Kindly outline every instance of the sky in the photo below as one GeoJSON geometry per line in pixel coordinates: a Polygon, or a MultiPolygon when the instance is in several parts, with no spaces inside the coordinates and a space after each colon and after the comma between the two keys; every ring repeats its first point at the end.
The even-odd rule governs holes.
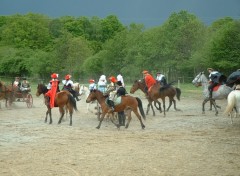
{"type": "Polygon", "coordinates": [[[48,16],[51,18],[55,18],[63,16],[73,16],[77,17],[82,16],[91,17],[96,16],[100,18],[104,18],[109,15],[116,15],[121,22],[126,25],[133,23],[143,24],[147,27],[159,26],[167,20],[171,14],[175,12],[177,13],[182,10],[186,10],[190,13],[195,15],[207,25],[210,25],[212,22],[225,17],[231,17],[235,19],[240,19],[240,0],[0,0],[0,15],[26,14],[30,12],[43,14],[48,16]]]}

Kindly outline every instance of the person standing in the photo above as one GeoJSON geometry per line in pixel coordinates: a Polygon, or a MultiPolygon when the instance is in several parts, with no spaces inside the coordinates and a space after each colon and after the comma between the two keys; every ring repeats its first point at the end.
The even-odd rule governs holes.
{"type": "Polygon", "coordinates": [[[58,79],[58,74],[54,73],[51,76],[52,79],[50,81],[47,87],[48,88],[48,92],[44,95],[47,97],[48,97],[48,101],[46,102],[49,102],[50,108],[53,108],[54,106],[54,104],[56,93],[60,91],[59,89],[59,85],[60,81],[58,79]],[[50,102],[49,100],[50,98],[50,102]]]}
{"type": "Polygon", "coordinates": [[[66,90],[70,92],[77,101],[79,101],[78,94],[74,89],[73,91],[74,84],[73,86],[73,81],[71,79],[71,74],[70,76],[69,74],[65,76],[65,80],[62,81],[63,85],[64,83],[63,90],[66,90]]]}
{"type": "MultiPolygon", "coordinates": [[[[123,86],[121,81],[117,81],[117,94],[116,92],[117,96],[117,97],[124,96],[128,93],[127,92],[125,88],[123,86]]],[[[125,126],[125,119],[126,119],[124,111],[120,111],[122,112],[118,112],[118,118],[120,127],[121,126],[125,126]]]]}
{"type": "Polygon", "coordinates": [[[120,74],[118,74],[117,77],[117,81],[121,81],[123,87],[125,87],[124,80],[123,81],[123,76],[120,74]]]}

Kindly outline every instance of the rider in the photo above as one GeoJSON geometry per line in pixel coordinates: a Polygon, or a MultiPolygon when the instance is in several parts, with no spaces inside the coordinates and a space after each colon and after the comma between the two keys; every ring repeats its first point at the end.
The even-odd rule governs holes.
{"type": "Polygon", "coordinates": [[[59,89],[59,85],[60,81],[56,78],[58,78],[58,74],[54,73],[51,76],[52,79],[50,81],[47,87],[48,91],[45,95],[45,96],[49,98],[48,100],[48,102],[50,98],[50,108],[53,108],[54,106],[54,100],[56,93],[60,91],[59,89]]]}
{"type": "Polygon", "coordinates": [[[116,87],[115,82],[116,84],[117,80],[114,76],[113,76],[109,77],[110,84],[107,86],[107,89],[105,93],[104,91],[104,96],[108,96],[107,102],[111,109],[110,108],[109,112],[113,112],[114,110],[114,100],[116,92],[116,87]]]}
{"type": "Polygon", "coordinates": [[[107,82],[106,77],[105,75],[101,75],[99,79],[98,84],[97,86],[99,91],[104,92],[106,91],[107,82]]]}
{"type": "Polygon", "coordinates": [[[229,75],[226,82],[228,86],[233,87],[235,90],[236,85],[240,84],[240,69],[237,69],[237,70],[229,75]]]}
{"type": "Polygon", "coordinates": [[[89,82],[89,84],[90,82],[89,87],[90,92],[92,90],[96,90],[96,86],[95,81],[94,79],[90,79],[89,82]]]}
{"type": "Polygon", "coordinates": [[[152,75],[150,74],[149,73],[149,72],[145,70],[146,71],[141,72],[144,74],[144,78],[146,85],[145,90],[145,94],[146,92],[147,96],[150,89],[156,82],[156,81],[152,75]]]}
{"type": "Polygon", "coordinates": [[[65,80],[62,81],[62,82],[64,85],[62,90],[66,90],[70,92],[77,101],[81,100],[78,98],[78,94],[74,89],[73,91],[74,84],[73,86],[73,81],[69,78],[71,78],[71,74],[70,76],[69,74],[65,76],[65,80]]]}
{"type": "Polygon", "coordinates": [[[209,83],[210,85],[208,86],[209,94],[209,98],[212,99],[212,95],[214,87],[218,85],[218,84],[223,82],[226,78],[224,75],[217,71],[216,72],[213,68],[209,68],[207,69],[209,73],[209,83]]]}
{"type": "Polygon", "coordinates": [[[23,81],[20,86],[20,89],[23,95],[23,97],[27,98],[26,97],[27,93],[31,91],[31,87],[29,82],[28,82],[26,78],[23,78],[23,81]]]}
{"type": "Polygon", "coordinates": [[[120,74],[118,74],[117,77],[117,81],[121,81],[123,87],[125,87],[124,80],[123,81],[123,76],[120,74]]]}
{"type": "Polygon", "coordinates": [[[21,86],[20,78],[19,77],[15,77],[15,79],[13,83],[11,84],[15,87],[17,87],[17,91],[20,91],[20,84],[21,86]]]}
{"type": "Polygon", "coordinates": [[[156,79],[157,82],[161,82],[159,83],[163,86],[167,84],[166,80],[165,75],[164,76],[161,72],[157,72],[156,79]]]}
{"type": "MultiPolygon", "coordinates": [[[[125,96],[127,93],[126,89],[124,88],[121,81],[117,81],[117,94],[116,92],[118,98],[120,96],[125,96]]],[[[124,111],[120,111],[122,112],[118,112],[118,117],[119,123],[121,126],[125,126],[125,119],[126,119],[124,111]]]]}

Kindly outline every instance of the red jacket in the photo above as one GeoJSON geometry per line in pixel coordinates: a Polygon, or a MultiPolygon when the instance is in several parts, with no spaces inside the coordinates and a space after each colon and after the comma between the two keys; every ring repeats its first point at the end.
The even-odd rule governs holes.
{"type": "Polygon", "coordinates": [[[58,86],[59,81],[57,79],[55,80],[51,80],[52,85],[50,90],[45,94],[46,96],[50,97],[50,108],[53,108],[54,106],[55,97],[57,92],[58,86]]]}
{"type": "Polygon", "coordinates": [[[153,76],[149,74],[146,74],[145,77],[145,81],[146,85],[148,88],[148,89],[153,86],[156,82],[155,78],[151,77],[153,76]]]}

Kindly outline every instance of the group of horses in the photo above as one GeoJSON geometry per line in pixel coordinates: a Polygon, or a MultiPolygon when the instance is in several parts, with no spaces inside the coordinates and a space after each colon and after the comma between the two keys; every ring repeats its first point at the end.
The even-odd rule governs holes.
{"type": "MultiPolygon", "coordinates": [[[[145,128],[142,119],[146,119],[146,115],[147,115],[151,106],[153,112],[153,116],[155,116],[155,110],[154,112],[153,102],[156,109],[161,113],[162,111],[162,106],[163,106],[163,113],[166,117],[166,113],[173,104],[176,111],[181,110],[176,107],[176,102],[175,97],[180,101],[181,90],[170,83],[163,86],[159,83],[157,83],[150,88],[146,93],[146,84],[144,80],[135,80],[130,90],[130,94],[134,94],[137,90],[141,90],[145,95],[148,101],[147,109],[145,114],[142,106],[142,102],[140,98],[129,95],[123,96],[121,98],[121,103],[116,105],[114,112],[119,112],[123,111],[127,112],[128,121],[125,127],[127,129],[131,120],[131,112],[133,111],[139,120],[143,130],[145,128]],[[169,99],[169,105],[166,110],[165,100],[167,96],[169,99]],[[160,98],[163,104],[161,107],[160,98]]],[[[218,107],[215,100],[223,99],[228,97],[228,105],[224,113],[231,113],[231,120],[232,118],[232,109],[235,108],[238,116],[238,112],[240,105],[240,92],[237,88],[234,92],[232,88],[225,85],[220,85],[218,89],[214,91],[212,99],[209,99],[208,84],[208,80],[204,73],[200,72],[194,79],[192,82],[196,87],[201,86],[203,87],[204,99],[202,106],[202,112],[205,113],[205,105],[209,100],[211,104],[215,109],[217,116],[218,112],[218,107]]],[[[75,86],[75,91],[78,91],[80,95],[84,94],[87,96],[86,101],[89,107],[90,102],[96,101],[100,104],[101,110],[101,115],[97,128],[99,129],[104,118],[106,114],[113,116],[113,112],[109,112],[109,107],[106,103],[106,98],[100,90],[95,90],[89,91],[86,86],[80,86],[78,82],[75,86]]],[[[57,93],[55,97],[55,107],[59,107],[60,117],[58,123],[59,125],[62,120],[65,113],[69,111],[70,119],[70,127],[72,124],[72,120],[73,110],[77,111],[76,101],[70,93],[70,92],[64,90],[57,93]]],[[[13,87],[7,86],[0,82],[0,99],[6,99],[6,104],[11,98],[11,94],[13,90],[13,87]]],[[[46,113],[45,122],[47,122],[48,115],[50,118],[50,125],[52,122],[52,115],[50,106],[48,98],[44,96],[45,102],[47,109],[46,113]]],[[[48,91],[47,87],[43,84],[38,84],[37,89],[36,96],[44,95],[48,91]]],[[[120,128],[120,125],[116,123],[111,119],[114,125],[118,128],[120,128]]]]}

